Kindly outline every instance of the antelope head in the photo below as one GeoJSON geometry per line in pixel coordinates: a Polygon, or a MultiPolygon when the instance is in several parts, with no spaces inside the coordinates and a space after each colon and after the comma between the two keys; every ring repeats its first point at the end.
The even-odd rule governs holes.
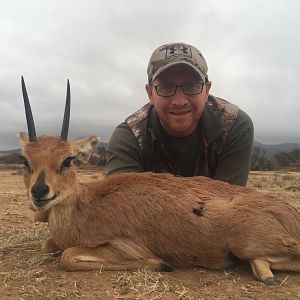
{"type": "Polygon", "coordinates": [[[99,142],[99,138],[92,136],[73,141],[67,141],[70,113],[70,85],[68,80],[67,85],[67,93],[63,123],[60,137],[50,136],[41,136],[37,137],[36,135],[33,117],[23,77],[22,78],[22,89],[28,130],[28,134],[24,132],[20,132],[19,136],[21,147],[21,152],[24,165],[24,180],[28,196],[37,210],[44,211],[61,202],[69,196],[77,191],[78,187],[77,180],[76,171],[72,161],[77,157],[84,157],[87,159],[97,146],[99,142]]]}

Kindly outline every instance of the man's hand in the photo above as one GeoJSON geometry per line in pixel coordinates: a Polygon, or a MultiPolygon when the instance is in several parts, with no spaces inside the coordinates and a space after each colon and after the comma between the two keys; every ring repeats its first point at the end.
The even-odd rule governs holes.
{"type": "Polygon", "coordinates": [[[40,212],[36,211],[36,210],[31,202],[29,204],[29,209],[33,211],[34,213],[34,221],[37,222],[37,221],[40,222],[48,222],[48,211],[44,212],[40,212]]]}

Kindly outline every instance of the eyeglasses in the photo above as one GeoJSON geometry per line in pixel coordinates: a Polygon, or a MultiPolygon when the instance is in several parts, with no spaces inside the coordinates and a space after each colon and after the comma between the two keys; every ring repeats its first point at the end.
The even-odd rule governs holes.
{"type": "Polygon", "coordinates": [[[186,83],[188,84],[178,85],[160,85],[154,86],[156,91],[159,96],[166,97],[170,97],[175,95],[178,87],[179,88],[180,87],[185,95],[196,95],[201,93],[203,89],[204,83],[186,83]]]}

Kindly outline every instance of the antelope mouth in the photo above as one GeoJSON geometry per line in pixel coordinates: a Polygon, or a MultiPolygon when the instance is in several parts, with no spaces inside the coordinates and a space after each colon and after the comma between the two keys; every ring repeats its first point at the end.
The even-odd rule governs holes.
{"type": "Polygon", "coordinates": [[[51,198],[47,199],[35,199],[34,198],[33,203],[35,206],[40,208],[46,205],[57,198],[57,194],[54,194],[51,198]]]}

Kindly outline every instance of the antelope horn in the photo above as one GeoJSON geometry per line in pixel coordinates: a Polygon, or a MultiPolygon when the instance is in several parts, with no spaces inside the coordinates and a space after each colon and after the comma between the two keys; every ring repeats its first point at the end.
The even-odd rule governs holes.
{"type": "Polygon", "coordinates": [[[65,107],[63,122],[60,139],[60,141],[67,141],[69,125],[70,115],[70,84],[68,79],[67,82],[67,91],[65,107]]]}
{"type": "Polygon", "coordinates": [[[30,104],[29,101],[23,76],[21,77],[22,89],[22,90],[24,102],[26,117],[27,124],[28,130],[29,142],[36,142],[36,134],[34,122],[30,104]]]}

